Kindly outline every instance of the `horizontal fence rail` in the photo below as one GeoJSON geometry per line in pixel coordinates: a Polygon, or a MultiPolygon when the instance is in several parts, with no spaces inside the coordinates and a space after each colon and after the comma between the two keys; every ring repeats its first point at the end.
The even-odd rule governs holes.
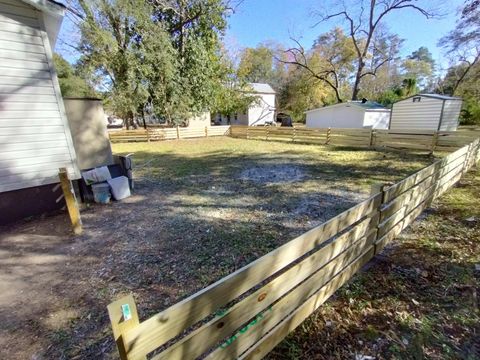
{"type": "MultiPolygon", "coordinates": [[[[121,359],[184,359],[206,358],[211,359],[261,359],[345,283],[374,256],[378,253],[416,218],[434,200],[455,184],[468,169],[478,162],[480,155],[480,143],[478,139],[393,185],[386,187],[366,200],[274,250],[226,277],[142,322],[139,321],[135,303],[131,294],[108,305],[113,332],[121,359]]],[[[283,129],[273,135],[283,135],[283,129]]]]}
{"type": "Polygon", "coordinates": [[[109,137],[111,142],[144,142],[168,140],[220,136],[227,136],[230,132],[230,126],[226,125],[227,126],[216,126],[200,128],[186,128],[182,127],[170,128],[151,128],[136,130],[127,130],[109,131],[109,137]]]}
{"type": "Polygon", "coordinates": [[[453,131],[449,132],[443,131],[423,131],[413,130],[409,131],[391,130],[361,129],[321,128],[316,129],[312,128],[304,128],[262,127],[252,127],[232,125],[230,136],[237,138],[293,142],[312,144],[344,146],[376,148],[388,148],[422,150],[431,152],[436,151],[453,151],[469,143],[480,136],[480,131],[453,131]]]}

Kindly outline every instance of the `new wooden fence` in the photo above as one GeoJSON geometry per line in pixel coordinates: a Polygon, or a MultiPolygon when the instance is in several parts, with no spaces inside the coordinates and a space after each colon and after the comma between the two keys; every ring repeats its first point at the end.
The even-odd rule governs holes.
{"type": "Polygon", "coordinates": [[[458,131],[452,132],[422,131],[414,130],[410,131],[361,129],[349,129],[327,128],[318,129],[304,128],[260,127],[232,126],[230,136],[240,138],[293,142],[313,144],[344,146],[376,148],[389,148],[423,150],[431,152],[436,151],[453,151],[469,143],[480,136],[480,131],[458,131]]]}
{"type": "Polygon", "coordinates": [[[479,139],[444,158],[372,196],[366,200],[300,236],[193,295],[144,321],[139,321],[133,296],[128,296],[111,303],[108,308],[115,339],[122,359],[145,359],[147,355],[152,359],[194,359],[199,357],[210,359],[260,359],[301,323],[376,254],[378,253],[420,214],[431,202],[454,184],[479,158],[479,139]]]}
{"type": "Polygon", "coordinates": [[[230,126],[211,126],[213,127],[195,128],[185,128],[181,127],[171,128],[150,128],[138,130],[122,130],[109,132],[109,137],[111,142],[143,142],[179,139],[196,138],[202,137],[223,136],[229,136],[230,126]]]}

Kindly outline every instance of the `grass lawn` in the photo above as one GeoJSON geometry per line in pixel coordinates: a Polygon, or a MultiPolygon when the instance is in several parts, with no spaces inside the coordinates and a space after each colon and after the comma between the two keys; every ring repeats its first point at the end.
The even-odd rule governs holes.
{"type": "Polygon", "coordinates": [[[379,152],[353,149],[224,138],[219,138],[143,143],[113,144],[114,153],[134,153],[136,189],[130,198],[106,205],[90,205],[82,208],[83,234],[77,237],[72,236],[65,214],[27,220],[0,230],[0,269],[0,306],[3,322],[0,331],[0,359],[104,359],[117,358],[106,308],[107,304],[125,294],[133,292],[142,320],[195,292],[361,201],[369,195],[372,185],[399,180],[434,160],[424,153],[379,152]]]}
{"type": "Polygon", "coordinates": [[[480,317],[478,299],[480,273],[474,269],[480,262],[480,170],[476,169],[465,176],[455,188],[451,189],[435,202],[431,208],[378,257],[374,259],[365,271],[357,274],[350,283],[342,288],[325,304],[298,328],[269,355],[269,359],[353,359],[358,358],[369,359],[480,359],[480,317]]]}

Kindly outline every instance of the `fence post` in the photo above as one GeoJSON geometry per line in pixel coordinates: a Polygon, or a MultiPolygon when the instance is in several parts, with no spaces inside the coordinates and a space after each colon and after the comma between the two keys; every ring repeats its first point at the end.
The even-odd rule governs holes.
{"type": "Polygon", "coordinates": [[[176,129],[177,139],[180,139],[179,127],[177,124],[176,129]]]}
{"type": "Polygon", "coordinates": [[[147,142],[150,142],[150,133],[149,129],[144,130],[146,131],[147,142]]]}
{"type": "Polygon", "coordinates": [[[296,129],[294,126],[292,134],[292,142],[295,142],[296,133],[296,129]]]}
{"type": "Polygon", "coordinates": [[[372,148],[374,145],[374,136],[375,132],[373,128],[373,126],[370,133],[370,137],[369,148],[372,148]]]}
{"type": "MultiPolygon", "coordinates": [[[[135,302],[132,295],[129,295],[111,303],[107,307],[109,316],[113,332],[114,338],[121,360],[128,360],[127,354],[122,337],[125,332],[139,325],[139,319],[135,302]]],[[[146,360],[146,357],[142,358],[146,360]]]]}
{"type": "Polygon", "coordinates": [[[59,168],[59,177],[61,185],[67,208],[70,219],[72,224],[73,232],[77,235],[82,234],[82,223],[77,201],[72,185],[67,172],[66,168],[59,168]]]}
{"type": "Polygon", "coordinates": [[[270,132],[270,128],[271,127],[267,126],[266,139],[268,142],[269,132],[270,132]]]}
{"type": "Polygon", "coordinates": [[[386,203],[386,189],[391,185],[385,184],[380,184],[377,189],[378,189],[381,194],[381,199],[380,203],[377,208],[377,215],[378,217],[375,225],[376,229],[374,239],[374,256],[380,253],[385,245],[379,245],[378,242],[380,240],[379,237],[379,226],[381,223],[381,212],[383,208],[383,207],[386,203]]]}
{"type": "Polygon", "coordinates": [[[249,139],[249,126],[247,125],[246,135],[246,139],[249,139]]]}
{"type": "Polygon", "coordinates": [[[438,131],[435,131],[432,138],[431,151],[430,153],[433,154],[437,145],[438,141],[438,131]]]}
{"type": "Polygon", "coordinates": [[[331,128],[329,127],[327,131],[326,137],[326,141],[325,145],[329,145],[330,141],[331,132],[331,128]]]}
{"type": "Polygon", "coordinates": [[[208,137],[208,128],[209,127],[205,126],[205,137],[208,137]]]}

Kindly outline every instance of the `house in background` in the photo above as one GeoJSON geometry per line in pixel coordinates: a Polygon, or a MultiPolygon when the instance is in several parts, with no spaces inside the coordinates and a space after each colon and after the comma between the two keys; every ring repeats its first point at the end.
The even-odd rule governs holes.
{"type": "Polygon", "coordinates": [[[389,124],[389,130],[421,130],[444,131],[455,131],[458,126],[458,121],[462,105],[462,99],[457,97],[452,97],[435,94],[418,94],[399,101],[393,104],[391,118],[389,124]]]}
{"type": "Polygon", "coordinates": [[[306,128],[362,128],[387,129],[391,111],[380,104],[365,99],[361,101],[351,101],[347,102],[310,110],[306,112],[306,128]]]}
{"type": "Polygon", "coordinates": [[[245,94],[250,95],[257,96],[257,100],[252,103],[247,110],[246,113],[233,114],[225,116],[225,115],[218,114],[212,119],[216,125],[237,125],[258,126],[262,126],[266,124],[275,124],[275,101],[276,93],[269,84],[261,83],[249,83],[250,89],[245,94]]]}
{"type": "Polygon", "coordinates": [[[65,11],[65,6],[51,0],[0,0],[0,215],[0,225],[14,220],[60,208],[65,203],[61,199],[62,192],[58,183],[58,172],[61,167],[67,168],[70,178],[77,179],[80,175],[77,159],[57,77],[53,66],[52,53],[65,11]]]}

